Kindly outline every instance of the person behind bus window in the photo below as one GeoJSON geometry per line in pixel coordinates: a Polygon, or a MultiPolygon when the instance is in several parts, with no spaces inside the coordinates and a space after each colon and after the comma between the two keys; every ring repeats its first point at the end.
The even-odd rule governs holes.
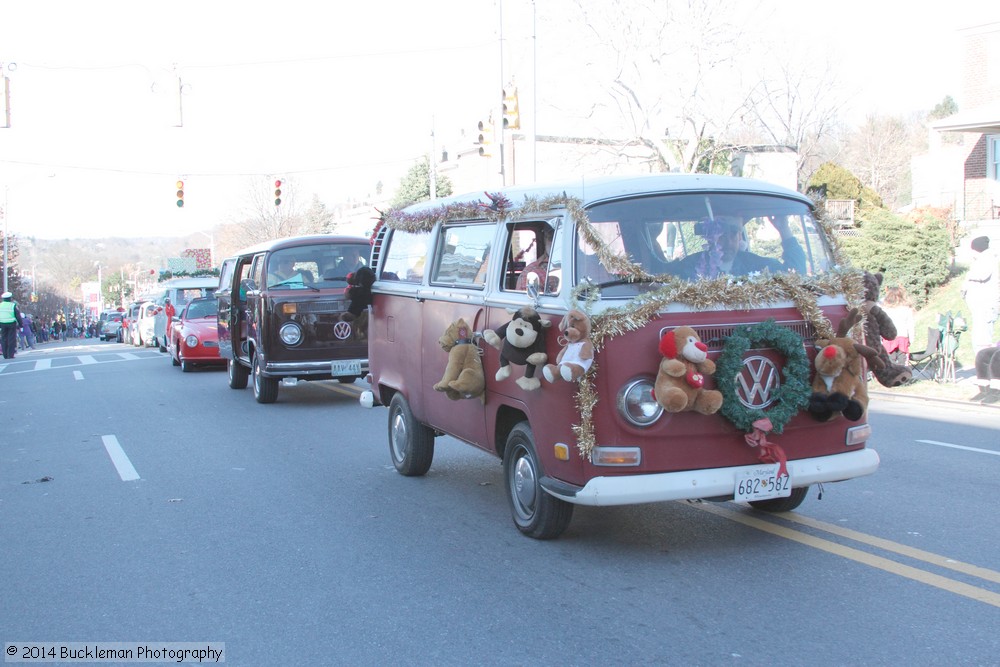
{"type": "Polygon", "coordinates": [[[294,266],[295,262],[293,258],[287,255],[282,255],[273,259],[269,266],[268,278],[267,283],[269,287],[284,283],[297,281],[302,283],[302,277],[295,271],[294,266]]]}
{"type": "Polygon", "coordinates": [[[337,264],[336,273],[341,276],[347,276],[366,265],[363,259],[360,247],[356,245],[345,246],[343,256],[337,264]]]}
{"type": "Polygon", "coordinates": [[[699,234],[706,238],[706,248],[668,266],[672,273],[689,280],[704,278],[710,279],[722,275],[745,275],[758,272],[768,271],[775,273],[791,270],[800,273],[806,273],[806,260],[804,251],[792,232],[786,218],[782,216],[771,216],[767,218],[781,237],[782,259],[764,257],[749,251],[743,220],[733,216],[718,216],[713,219],[701,221],[699,234]]]}

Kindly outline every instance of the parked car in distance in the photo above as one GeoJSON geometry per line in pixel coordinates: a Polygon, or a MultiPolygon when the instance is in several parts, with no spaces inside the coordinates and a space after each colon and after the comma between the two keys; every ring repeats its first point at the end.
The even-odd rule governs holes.
{"type": "Polygon", "coordinates": [[[154,330],[156,314],[163,309],[153,301],[145,301],[139,306],[132,332],[132,344],[137,347],[150,346],[157,346],[154,330]]]}
{"type": "Polygon", "coordinates": [[[114,340],[121,342],[121,333],[122,323],[124,316],[123,312],[116,309],[114,310],[107,310],[100,314],[99,335],[103,341],[107,341],[114,340]]]}
{"type": "Polygon", "coordinates": [[[190,372],[195,365],[225,366],[226,362],[219,354],[217,322],[218,314],[218,300],[213,297],[192,299],[183,309],[179,317],[174,317],[166,344],[174,366],[179,366],[183,372],[190,372]]]}

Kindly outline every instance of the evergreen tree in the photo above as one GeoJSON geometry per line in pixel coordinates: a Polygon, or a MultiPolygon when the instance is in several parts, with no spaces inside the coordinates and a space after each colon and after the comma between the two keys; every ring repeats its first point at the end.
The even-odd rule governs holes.
{"type": "MultiPolygon", "coordinates": [[[[429,159],[425,156],[421,161],[413,165],[401,181],[395,196],[391,202],[392,208],[401,208],[417,202],[425,201],[430,199],[430,172],[429,159]]],[[[451,181],[445,176],[437,175],[436,182],[436,197],[445,197],[451,195],[453,191],[451,181]]]]}

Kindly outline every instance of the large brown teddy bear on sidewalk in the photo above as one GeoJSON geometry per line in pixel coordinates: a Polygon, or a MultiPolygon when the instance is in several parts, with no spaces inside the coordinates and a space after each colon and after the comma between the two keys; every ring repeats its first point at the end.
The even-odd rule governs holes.
{"type": "Polygon", "coordinates": [[[692,327],[680,326],[664,334],[659,343],[659,349],[664,358],[660,363],[654,389],[656,401],[668,412],[694,411],[706,415],[716,413],[722,405],[723,397],[720,391],[704,389],[705,378],[715,373],[715,363],[708,358],[707,348],[692,327]]]}
{"type": "Polygon", "coordinates": [[[882,343],[882,339],[893,340],[898,336],[895,324],[877,303],[883,280],[882,273],[864,272],[865,297],[864,308],[866,315],[864,330],[865,345],[876,351],[883,364],[882,368],[872,368],[876,380],[885,387],[897,387],[912,379],[912,371],[907,367],[892,362],[882,343]]]}
{"type": "Polygon", "coordinates": [[[448,354],[448,360],[442,379],[432,387],[437,391],[446,392],[447,396],[453,400],[464,398],[482,397],[485,387],[485,381],[479,348],[474,344],[472,330],[464,319],[460,318],[451,324],[439,339],[439,344],[448,354]]]}

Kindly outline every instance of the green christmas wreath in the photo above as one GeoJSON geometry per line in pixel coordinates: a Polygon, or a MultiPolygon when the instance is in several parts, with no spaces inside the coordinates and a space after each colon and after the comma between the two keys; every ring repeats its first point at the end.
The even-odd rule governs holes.
{"type": "Polygon", "coordinates": [[[807,405],[810,392],[808,359],[801,338],[794,332],[778,325],[771,319],[758,324],[739,327],[729,336],[717,361],[715,376],[718,387],[724,398],[720,412],[739,429],[748,432],[753,431],[753,421],[766,417],[771,421],[774,433],[779,434],[795,414],[807,405]],[[768,411],[747,408],[739,399],[736,392],[736,378],[742,371],[743,357],[749,349],[769,346],[778,350],[785,358],[782,381],[775,395],[775,401],[768,411]]]}

